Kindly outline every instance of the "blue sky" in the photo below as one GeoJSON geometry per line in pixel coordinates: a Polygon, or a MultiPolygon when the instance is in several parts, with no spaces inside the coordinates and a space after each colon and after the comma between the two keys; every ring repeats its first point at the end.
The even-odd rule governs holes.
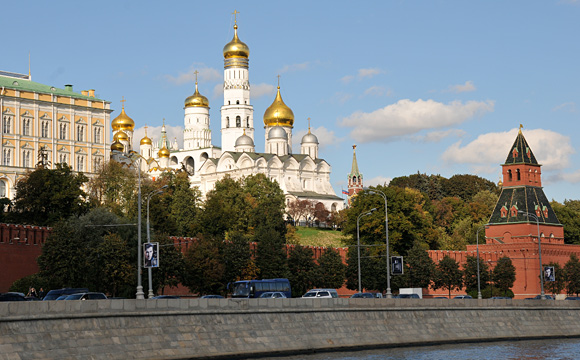
{"type": "Polygon", "coordinates": [[[56,1],[6,1],[2,6],[3,43],[0,70],[27,73],[29,52],[31,56],[32,80],[61,88],[72,83],[75,91],[95,88],[97,96],[112,102],[113,118],[119,114],[124,96],[126,112],[136,121],[137,139],[144,135],[143,126],[149,125],[149,136],[156,140],[164,117],[171,137],[181,137],[184,99],[195,91],[193,71],[199,70],[199,91],[209,99],[213,144],[221,145],[219,108],[223,103],[223,46],[233,38],[233,9],[238,10],[239,37],[250,47],[251,102],[254,107],[256,151],[264,151],[263,113],[274,100],[278,74],[284,102],[294,111],[294,150],[299,152],[299,140],[308,129],[307,117],[321,144],[320,155],[332,165],[331,182],[339,197],[352,164],[352,145],[357,143],[357,160],[366,185],[384,184],[394,177],[416,173],[439,174],[449,177],[455,174],[475,174],[497,182],[519,124],[542,168],[544,189],[549,200],[580,199],[580,40],[580,0],[506,1],[245,1],[161,1],[56,1]]]}

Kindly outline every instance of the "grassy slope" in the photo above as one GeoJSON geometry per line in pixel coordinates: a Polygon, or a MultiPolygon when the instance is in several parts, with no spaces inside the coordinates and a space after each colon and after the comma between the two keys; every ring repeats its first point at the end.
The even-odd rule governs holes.
{"type": "Polygon", "coordinates": [[[297,227],[297,234],[299,238],[299,242],[301,245],[308,246],[336,247],[341,247],[345,246],[344,237],[342,233],[338,231],[324,229],[320,229],[312,227],[297,227]]]}

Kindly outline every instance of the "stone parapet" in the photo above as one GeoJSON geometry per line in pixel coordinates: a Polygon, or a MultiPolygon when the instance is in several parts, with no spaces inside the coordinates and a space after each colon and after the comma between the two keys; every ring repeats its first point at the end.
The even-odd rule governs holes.
{"type": "Polygon", "coordinates": [[[75,359],[81,358],[104,359],[168,359],[223,358],[264,354],[295,353],[354,348],[370,348],[443,343],[562,337],[580,337],[580,301],[403,299],[300,299],[177,299],[137,300],[61,301],[0,303],[0,359],[29,359],[42,358],[75,359]]]}

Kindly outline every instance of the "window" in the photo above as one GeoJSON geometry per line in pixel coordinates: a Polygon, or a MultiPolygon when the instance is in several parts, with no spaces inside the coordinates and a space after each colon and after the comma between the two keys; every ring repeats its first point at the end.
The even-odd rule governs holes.
{"type": "Polygon", "coordinates": [[[229,117],[226,117],[226,128],[229,128],[229,117]]]}
{"type": "Polygon", "coordinates": [[[11,132],[11,120],[12,120],[10,116],[5,116],[3,119],[3,133],[6,134],[12,133],[11,132]]]}
{"type": "Polygon", "coordinates": [[[84,156],[78,156],[77,159],[77,171],[82,172],[80,171],[84,171],[84,156]]]}
{"type": "Polygon", "coordinates": [[[81,125],[77,126],[77,141],[84,141],[84,126],[79,126],[81,125]]]}
{"type": "Polygon", "coordinates": [[[62,164],[69,162],[67,161],[68,159],[66,154],[65,154],[59,154],[59,163],[63,163],[62,164]]]}
{"type": "Polygon", "coordinates": [[[93,171],[97,171],[100,168],[102,161],[101,157],[96,157],[94,158],[93,167],[93,171]]]}
{"type": "Polygon", "coordinates": [[[7,195],[7,185],[5,181],[4,180],[0,180],[0,197],[6,197],[7,195]]]}
{"type": "Polygon", "coordinates": [[[41,124],[41,137],[42,137],[46,138],[50,136],[48,134],[49,132],[49,122],[47,121],[42,121],[41,124]]]}
{"type": "Polygon", "coordinates": [[[29,136],[30,134],[30,119],[23,119],[22,135],[29,136]]]}
{"type": "Polygon", "coordinates": [[[244,127],[249,127],[249,116],[247,116],[246,122],[246,126],[244,127]]]}
{"type": "Polygon", "coordinates": [[[2,161],[3,165],[10,166],[11,164],[11,149],[4,149],[3,152],[3,159],[2,161]]]}
{"type": "Polygon", "coordinates": [[[240,116],[236,116],[236,127],[241,127],[241,118],[240,116]]]}
{"type": "Polygon", "coordinates": [[[66,139],[67,125],[65,124],[60,124],[59,129],[59,139],[65,140],[66,139]]]}
{"type": "Polygon", "coordinates": [[[25,167],[31,167],[30,161],[30,157],[31,153],[29,150],[23,150],[22,157],[22,166],[25,167]]]}
{"type": "Polygon", "coordinates": [[[96,143],[100,143],[101,141],[101,128],[97,127],[95,127],[94,130],[94,142],[96,143]]]}

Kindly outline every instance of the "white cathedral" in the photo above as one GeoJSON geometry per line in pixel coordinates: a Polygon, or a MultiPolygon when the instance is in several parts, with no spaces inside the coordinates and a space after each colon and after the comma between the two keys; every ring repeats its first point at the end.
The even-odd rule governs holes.
{"type": "MultiPolygon", "coordinates": [[[[256,152],[254,144],[254,128],[253,107],[250,102],[249,61],[249,47],[239,39],[237,32],[237,20],[234,26],[234,38],[223,48],[224,64],[224,103],[221,108],[221,148],[211,144],[209,100],[199,92],[196,78],[195,93],[185,99],[184,134],[182,147],[175,141],[170,144],[163,124],[160,140],[154,143],[147,135],[140,141],[141,168],[153,178],[168,170],[185,169],[189,175],[191,186],[197,186],[204,197],[212,189],[217,181],[228,175],[235,179],[255,174],[262,173],[279,184],[285,195],[286,207],[294,200],[309,200],[323,203],[328,211],[337,211],[344,208],[344,200],[336,195],[330,183],[331,166],[323,159],[319,158],[319,143],[317,137],[309,131],[302,137],[300,154],[292,154],[292,134],[294,115],[291,109],[283,102],[279,85],[274,101],[266,110],[263,117],[265,133],[265,148],[263,153],[256,152]]],[[[111,122],[114,142],[111,146],[113,160],[130,152],[135,123],[125,112],[123,103],[122,113],[111,122]]]]}

